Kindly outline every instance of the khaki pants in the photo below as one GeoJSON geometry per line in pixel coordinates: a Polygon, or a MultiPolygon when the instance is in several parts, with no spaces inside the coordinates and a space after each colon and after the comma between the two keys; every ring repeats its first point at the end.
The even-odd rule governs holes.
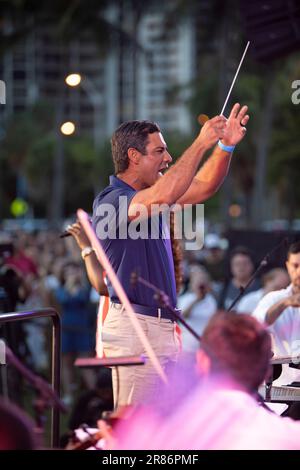
{"type": "MultiPolygon", "coordinates": [[[[146,356],[146,364],[138,366],[121,366],[113,368],[112,375],[114,399],[115,408],[116,406],[142,403],[146,403],[155,396],[155,394],[162,382],[152,364],[146,356]]],[[[111,302],[109,310],[103,326],[103,343],[104,353],[106,357],[113,357],[137,355],[146,355],[145,350],[132,325],[128,315],[121,305],[111,302]]],[[[168,364],[176,362],[179,351],[179,345],[175,333],[175,323],[170,320],[141,314],[137,314],[138,320],[162,366],[164,370],[168,364]]]]}

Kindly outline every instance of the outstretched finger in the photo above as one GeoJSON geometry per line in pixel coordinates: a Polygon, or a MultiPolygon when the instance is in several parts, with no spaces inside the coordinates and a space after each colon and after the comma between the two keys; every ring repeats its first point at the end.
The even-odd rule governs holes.
{"type": "Polygon", "coordinates": [[[242,121],[246,115],[246,114],[248,110],[248,105],[247,107],[246,105],[242,107],[239,112],[237,117],[240,121],[241,123],[242,121]]]}
{"type": "Polygon", "coordinates": [[[235,118],[236,118],[239,112],[240,108],[240,104],[238,103],[236,103],[233,107],[231,111],[228,119],[235,118]]]}
{"type": "Polygon", "coordinates": [[[250,118],[249,115],[247,115],[243,117],[241,121],[241,125],[244,126],[247,124],[250,118]]]}

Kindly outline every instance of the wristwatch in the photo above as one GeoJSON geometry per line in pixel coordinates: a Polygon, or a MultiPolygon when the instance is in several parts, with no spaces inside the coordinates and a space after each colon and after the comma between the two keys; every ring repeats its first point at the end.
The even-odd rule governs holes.
{"type": "Polygon", "coordinates": [[[83,249],[82,248],[81,255],[81,256],[83,260],[93,252],[94,252],[94,248],[90,247],[92,246],[88,246],[83,249]]]}

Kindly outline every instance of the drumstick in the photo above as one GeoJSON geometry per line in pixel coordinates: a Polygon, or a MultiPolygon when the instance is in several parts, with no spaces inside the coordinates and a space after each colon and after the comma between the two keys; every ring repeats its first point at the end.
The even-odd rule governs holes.
{"type": "Polygon", "coordinates": [[[250,44],[250,41],[248,41],[241,59],[231,85],[220,114],[222,116],[228,101],[232,90],[234,85],[240,69],[247,51],[250,44]]]}
{"type": "Polygon", "coordinates": [[[156,356],[150,343],[141,327],[134,311],[124,290],[105,253],[89,221],[89,218],[87,213],[80,208],[77,212],[78,219],[81,223],[84,230],[91,243],[91,245],[94,249],[98,260],[101,264],[112,284],[121,302],[129,316],[130,320],[154,367],[159,375],[166,384],[167,382],[167,378],[156,356]]]}

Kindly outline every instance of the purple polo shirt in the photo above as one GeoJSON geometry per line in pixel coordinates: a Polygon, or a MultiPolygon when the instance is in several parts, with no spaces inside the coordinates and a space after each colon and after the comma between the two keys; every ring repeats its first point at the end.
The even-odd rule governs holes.
{"type": "MultiPolygon", "coordinates": [[[[115,176],[110,176],[110,185],[95,197],[93,208],[93,226],[104,250],[124,289],[130,301],[136,304],[157,307],[158,304],[151,289],[139,283],[131,285],[131,273],[136,272],[143,278],[165,292],[170,299],[172,305],[176,307],[176,291],[174,267],[169,230],[166,223],[161,216],[157,216],[158,236],[151,237],[150,218],[146,221],[149,227],[149,237],[145,239],[138,237],[134,239],[125,236],[130,224],[128,220],[128,207],[133,197],[137,191],[115,176]]],[[[118,301],[118,297],[109,280],[108,282],[109,297],[113,301],[118,301]]]]}

